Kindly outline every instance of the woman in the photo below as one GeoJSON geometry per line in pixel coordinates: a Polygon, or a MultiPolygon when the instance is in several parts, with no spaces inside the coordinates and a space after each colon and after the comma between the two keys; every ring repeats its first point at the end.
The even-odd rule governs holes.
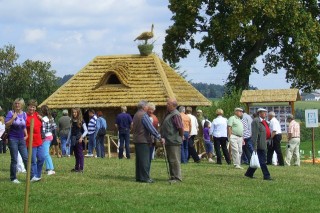
{"type": "Polygon", "coordinates": [[[44,133],[43,144],[44,155],[46,166],[46,170],[48,175],[52,175],[55,174],[54,167],[52,159],[50,155],[50,146],[53,139],[53,130],[57,129],[56,128],[56,125],[49,109],[47,105],[43,105],[42,107],[41,105],[42,121],[42,132],[44,133]]]}
{"type": "Polygon", "coordinates": [[[107,129],[107,125],[106,120],[102,117],[103,115],[102,111],[97,111],[97,116],[96,129],[95,134],[96,132],[96,143],[97,157],[105,158],[105,149],[104,145],[106,129],[107,129]]]}
{"type": "Polygon", "coordinates": [[[6,141],[3,141],[1,138],[1,137],[5,131],[5,124],[4,117],[2,116],[0,116],[0,154],[2,153],[6,153],[6,141]]]}
{"type": "MultiPolygon", "coordinates": [[[[42,166],[43,168],[44,160],[44,153],[43,144],[41,136],[42,126],[42,120],[41,122],[42,117],[36,112],[37,102],[36,100],[32,99],[28,102],[27,123],[26,123],[28,135],[28,137],[30,133],[30,129],[32,118],[34,121],[34,129],[33,134],[32,149],[31,170],[31,182],[36,182],[41,180],[42,166]]],[[[27,142],[29,142],[29,138],[27,138],[27,142]]]]}
{"type": "Polygon", "coordinates": [[[69,133],[68,140],[71,140],[71,147],[72,147],[74,151],[75,161],[76,159],[75,167],[70,171],[75,172],[82,172],[83,174],[84,164],[84,159],[82,142],[88,131],[87,130],[86,123],[84,122],[82,114],[80,108],[73,108],[72,111],[71,131],[69,133]]]}
{"type": "Polygon", "coordinates": [[[25,166],[27,166],[27,161],[28,157],[26,144],[25,141],[28,135],[27,133],[26,124],[27,116],[25,112],[23,112],[23,108],[25,104],[24,100],[22,98],[18,98],[14,101],[12,109],[14,110],[8,112],[5,121],[6,128],[10,128],[8,137],[9,141],[9,146],[11,159],[10,170],[10,179],[13,183],[18,184],[21,182],[16,178],[17,167],[17,163],[18,151],[19,151],[23,160],[25,166]]]}

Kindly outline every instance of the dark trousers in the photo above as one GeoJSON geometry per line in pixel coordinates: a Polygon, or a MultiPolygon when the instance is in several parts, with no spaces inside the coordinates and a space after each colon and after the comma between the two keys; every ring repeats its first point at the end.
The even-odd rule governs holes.
{"type": "Polygon", "coordinates": [[[99,157],[104,158],[105,156],[105,149],[104,145],[105,137],[104,135],[100,136],[97,136],[96,139],[96,147],[97,157],[99,157]]]}
{"type": "Polygon", "coordinates": [[[193,158],[194,162],[199,162],[200,160],[200,159],[194,146],[194,141],[195,135],[192,135],[189,139],[188,144],[188,148],[189,154],[188,158],[189,160],[190,156],[193,158]]]}
{"type": "Polygon", "coordinates": [[[76,142],[73,148],[74,153],[76,162],[75,165],[75,170],[83,170],[84,168],[84,161],[83,148],[82,143],[80,143],[76,142]]]}
{"type": "Polygon", "coordinates": [[[136,162],[135,168],[136,170],[136,181],[148,181],[150,178],[150,153],[149,155],[150,149],[150,145],[148,144],[141,144],[137,143],[135,144],[136,162]]]}
{"type": "Polygon", "coordinates": [[[119,152],[118,156],[120,160],[121,159],[123,158],[123,153],[124,145],[126,150],[126,155],[127,159],[130,159],[130,131],[129,129],[125,131],[120,130],[119,133],[120,146],[119,147],[119,152]]]}
{"type": "Polygon", "coordinates": [[[272,159],[274,151],[276,152],[278,160],[280,166],[284,166],[284,161],[281,149],[281,145],[282,135],[280,134],[278,134],[273,137],[273,138],[270,145],[268,145],[267,160],[267,164],[270,165],[272,164],[272,159]]]}
{"type": "Polygon", "coordinates": [[[216,153],[217,159],[217,164],[222,164],[222,157],[220,149],[220,145],[222,150],[222,151],[226,161],[228,164],[232,164],[231,163],[228,150],[227,147],[227,137],[213,137],[214,141],[214,148],[216,153]]]}
{"type": "Polygon", "coordinates": [[[6,146],[6,141],[0,140],[0,153],[6,153],[7,145],[6,146]]]}
{"type": "MultiPolygon", "coordinates": [[[[264,177],[264,179],[266,179],[270,178],[270,174],[267,167],[266,162],[266,151],[264,150],[257,150],[257,154],[259,159],[260,166],[264,177]]],[[[256,170],[256,168],[251,168],[250,165],[245,174],[245,175],[250,177],[254,177],[253,176],[256,170]]]]}
{"type": "Polygon", "coordinates": [[[251,146],[253,146],[251,137],[244,139],[245,143],[242,147],[243,152],[242,155],[242,160],[247,163],[249,164],[250,162],[251,156],[253,151],[253,147],[251,146]]]}

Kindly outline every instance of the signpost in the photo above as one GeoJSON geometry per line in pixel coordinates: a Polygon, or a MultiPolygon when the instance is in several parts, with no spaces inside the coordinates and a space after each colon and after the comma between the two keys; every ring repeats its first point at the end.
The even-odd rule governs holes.
{"type": "Polygon", "coordinates": [[[318,109],[306,109],[305,112],[305,119],[306,127],[308,128],[312,128],[312,152],[313,164],[315,164],[315,153],[314,136],[314,129],[315,127],[319,127],[318,120],[318,109]]]}

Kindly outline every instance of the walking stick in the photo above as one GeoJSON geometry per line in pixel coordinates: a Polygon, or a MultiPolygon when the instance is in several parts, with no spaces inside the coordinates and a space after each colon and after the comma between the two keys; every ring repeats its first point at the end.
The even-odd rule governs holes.
{"type": "Polygon", "coordinates": [[[163,145],[162,143],[163,147],[165,160],[167,171],[169,181],[171,177],[172,176],[170,176],[168,164],[167,159],[167,155],[165,147],[164,143],[163,145]]]}

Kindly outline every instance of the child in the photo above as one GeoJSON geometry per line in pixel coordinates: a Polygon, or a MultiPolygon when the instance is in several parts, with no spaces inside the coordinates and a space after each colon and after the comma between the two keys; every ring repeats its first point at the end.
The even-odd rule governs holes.
{"type": "Polygon", "coordinates": [[[74,152],[75,159],[76,161],[74,169],[71,170],[71,172],[79,172],[83,173],[84,165],[84,159],[82,142],[84,138],[87,134],[88,133],[87,129],[86,124],[83,119],[83,117],[80,108],[74,108],[72,109],[71,130],[68,136],[68,142],[70,139],[71,143],[71,147],[73,148],[74,152]]]}
{"type": "Polygon", "coordinates": [[[44,133],[43,144],[45,159],[46,166],[46,170],[48,175],[53,175],[55,174],[54,167],[52,159],[50,155],[50,146],[53,139],[53,130],[57,129],[56,128],[56,125],[49,109],[47,105],[43,105],[42,107],[41,105],[42,121],[42,132],[44,133]]]}
{"type": "Polygon", "coordinates": [[[210,136],[209,132],[210,128],[210,122],[206,121],[204,122],[203,135],[203,136],[205,144],[206,153],[208,158],[208,160],[210,163],[214,162],[212,158],[213,146],[211,141],[210,140],[210,136]]]}

